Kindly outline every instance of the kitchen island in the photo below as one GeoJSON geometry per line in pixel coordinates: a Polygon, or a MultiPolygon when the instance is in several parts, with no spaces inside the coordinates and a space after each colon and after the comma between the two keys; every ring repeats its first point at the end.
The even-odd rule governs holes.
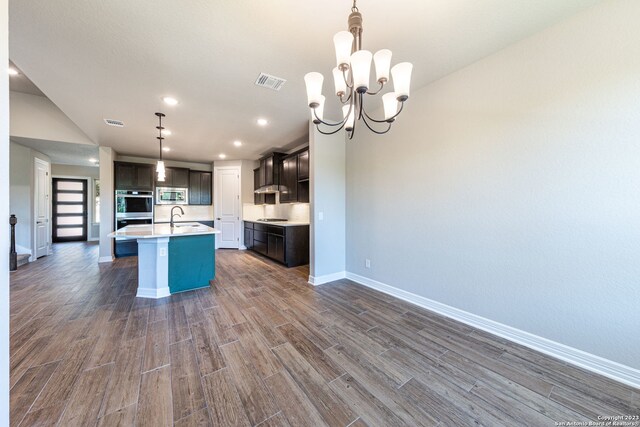
{"type": "Polygon", "coordinates": [[[215,234],[221,233],[217,229],[197,223],[179,223],[172,227],[168,224],[138,225],[127,226],[109,234],[110,238],[122,238],[137,241],[138,249],[138,287],[136,296],[144,298],[162,298],[176,293],[210,286],[209,281],[215,278],[215,234]]]}

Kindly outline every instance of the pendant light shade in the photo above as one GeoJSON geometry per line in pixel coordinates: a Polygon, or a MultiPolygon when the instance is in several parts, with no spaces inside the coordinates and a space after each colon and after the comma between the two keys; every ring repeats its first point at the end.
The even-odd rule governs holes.
{"type": "Polygon", "coordinates": [[[324,78],[323,75],[317,72],[311,72],[306,74],[304,78],[306,86],[309,107],[313,107],[320,103],[321,98],[322,88],[324,78]]]}
{"type": "Polygon", "coordinates": [[[353,34],[348,31],[341,31],[336,33],[333,38],[336,56],[337,67],[340,69],[344,69],[348,68],[350,62],[350,58],[354,39],[353,34]]]}
{"type": "Polygon", "coordinates": [[[403,101],[409,98],[410,92],[410,84],[411,76],[413,65],[408,62],[397,63],[391,70],[391,73],[393,77],[394,91],[396,93],[398,101],[403,101]]]}
{"type": "Polygon", "coordinates": [[[393,120],[393,116],[397,113],[398,107],[398,102],[396,93],[390,92],[382,96],[385,120],[393,120]]]}
{"type": "Polygon", "coordinates": [[[359,94],[366,92],[369,87],[369,81],[372,57],[372,52],[365,50],[361,50],[351,54],[351,63],[354,86],[359,94]]]}
{"type": "Polygon", "coordinates": [[[319,104],[315,109],[315,113],[313,108],[310,108],[311,116],[313,122],[317,124],[321,123],[323,119],[323,113],[325,100],[326,98],[325,97],[321,95],[319,104]]]}
{"type": "Polygon", "coordinates": [[[376,52],[373,57],[374,62],[376,71],[376,82],[387,82],[389,79],[390,64],[392,55],[391,51],[387,49],[383,49],[376,52]]]}
{"type": "Polygon", "coordinates": [[[155,128],[158,129],[159,135],[157,138],[159,142],[159,159],[156,164],[157,182],[164,182],[166,177],[166,173],[165,166],[164,162],[162,158],[162,143],[164,138],[163,133],[164,128],[162,125],[162,119],[166,115],[160,112],[156,112],[155,114],[158,118],[159,122],[158,126],[155,128]]]}
{"type": "Polygon", "coordinates": [[[332,72],[333,72],[335,90],[336,96],[340,96],[345,94],[347,88],[345,79],[342,71],[340,71],[338,67],[335,67],[332,72]]]}
{"type": "Polygon", "coordinates": [[[346,120],[345,129],[348,131],[352,131],[354,126],[355,120],[355,108],[351,108],[351,106],[349,105],[344,105],[342,108],[343,112],[343,116],[346,120]]]}

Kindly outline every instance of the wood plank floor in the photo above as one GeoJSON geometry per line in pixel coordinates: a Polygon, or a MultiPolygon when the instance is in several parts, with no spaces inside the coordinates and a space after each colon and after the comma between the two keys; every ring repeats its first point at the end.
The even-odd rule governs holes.
{"type": "Polygon", "coordinates": [[[288,269],[247,252],[218,250],[217,277],[210,288],[153,300],[135,298],[137,275],[136,258],[120,259],[112,264],[97,264],[97,246],[83,243],[56,244],[54,254],[23,267],[11,275],[11,425],[110,426],[323,426],[411,426],[506,425],[554,426],[554,422],[597,420],[597,416],[640,415],[640,391],[601,377],[346,280],[314,288],[306,283],[308,267],[288,269]]]}

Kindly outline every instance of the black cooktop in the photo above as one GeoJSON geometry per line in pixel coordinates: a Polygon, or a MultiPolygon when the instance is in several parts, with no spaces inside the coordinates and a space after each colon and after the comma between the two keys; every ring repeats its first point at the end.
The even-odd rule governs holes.
{"type": "Polygon", "coordinates": [[[288,221],[287,219],[275,218],[261,218],[256,220],[256,221],[263,222],[284,222],[288,221]]]}

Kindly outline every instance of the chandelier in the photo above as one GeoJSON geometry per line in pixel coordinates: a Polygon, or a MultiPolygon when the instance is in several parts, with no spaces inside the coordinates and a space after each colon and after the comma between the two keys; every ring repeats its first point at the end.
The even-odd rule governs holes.
{"type": "Polygon", "coordinates": [[[373,54],[369,51],[362,49],[362,16],[358,9],[354,0],[348,20],[349,31],[338,32],[333,38],[334,42],[337,64],[333,71],[335,93],[342,105],[343,120],[335,123],[329,122],[323,119],[325,98],[322,94],[323,74],[316,72],[310,72],[304,77],[312,120],[319,132],[327,135],[334,134],[345,128],[350,140],[354,136],[357,121],[361,121],[372,131],[377,134],[387,133],[395,119],[402,111],[405,101],[409,98],[411,74],[413,66],[410,62],[399,63],[390,69],[392,53],[389,49],[382,49],[373,54]],[[389,92],[381,96],[384,114],[384,120],[373,119],[366,110],[364,105],[365,95],[373,96],[378,95],[389,81],[390,73],[393,79],[393,92],[389,92]],[[370,74],[372,59],[375,66],[377,88],[370,91],[370,74]],[[327,126],[323,131],[321,125],[327,126]]]}
{"type": "Polygon", "coordinates": [[[162,131],[165,129],[162,126],[162,119],[166,115],[160,112],[156,112],[155,114],[158,118],[160,124],[155,128],[158,129],[159,135],[157,138],[159,141],[159,159],[156,166],[157,178],[157,182],[165,182],[166,174],[164,162],[162,158],[162,153],[163,151],[162,146],[162,142],[164,138],[162,135],[162,131]]]}

